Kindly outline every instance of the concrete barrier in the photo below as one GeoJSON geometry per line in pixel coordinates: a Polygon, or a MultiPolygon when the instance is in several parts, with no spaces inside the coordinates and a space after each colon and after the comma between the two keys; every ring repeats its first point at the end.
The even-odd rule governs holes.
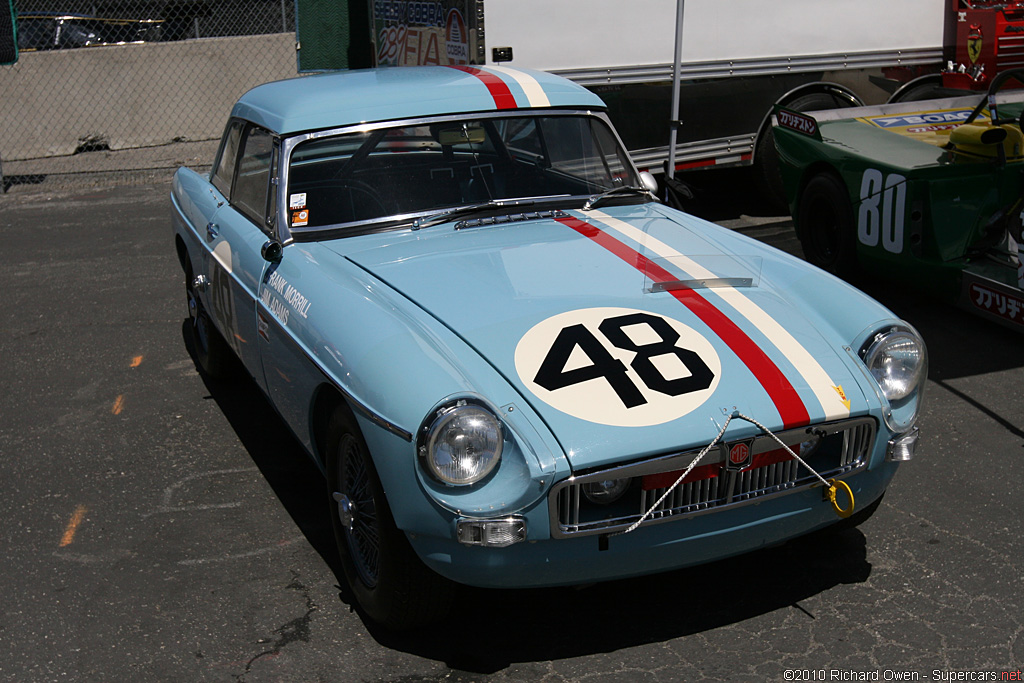
{"type": "Polygon", "coordinates": [[[174,141],[219,139],[233,103],[244,91],[260,83],[296,76],[295,33],[274,34],[23,53],[18,64],[0,68],[0,158],[7,161],[67,155],[86,149],[107,148],[112,150],[159,145],[174,141]]]}

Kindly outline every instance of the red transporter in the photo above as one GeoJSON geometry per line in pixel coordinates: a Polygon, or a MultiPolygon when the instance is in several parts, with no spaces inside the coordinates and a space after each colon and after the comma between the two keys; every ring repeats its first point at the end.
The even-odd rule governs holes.
{"type": "Polygon", "coordinates": [[[945,87],[976,90],[987,89],[989,80],[1001,71],[1024,66],[1024,2],[1017,0],[951,0],[956,23],[955,68],[943,74],[943,83],[945,87]]]}

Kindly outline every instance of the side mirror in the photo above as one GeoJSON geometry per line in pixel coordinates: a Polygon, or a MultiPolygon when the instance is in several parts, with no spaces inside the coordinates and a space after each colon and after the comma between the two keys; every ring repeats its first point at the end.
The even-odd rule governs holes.
{"type": "Polygon", "coordinates": [[[640,180],[644,188],[651,192],[653,194],[657,195],[658,189],[658,184],[653,175],[648,171],[642,171],[640,174],[640,180]]]}
{"type": "Polygon", "coordinates": [[[269,240],[261,247],[261,256],[267,261],[271,263],[276,263],[280,262],[283,254],[283,247],[281,243],[276,240],[269,240]]]}

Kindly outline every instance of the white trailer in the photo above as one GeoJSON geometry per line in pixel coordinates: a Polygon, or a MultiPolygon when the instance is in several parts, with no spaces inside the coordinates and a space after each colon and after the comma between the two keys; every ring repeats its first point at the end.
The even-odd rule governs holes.
{"type": "Polygon", "coordinates": [[[371,0],[372,32],[378,64],[440,63],[500,64],[540,69],[563,75],[597,92],[608,103],[613,120],[638,165],[655,172],[756,163],[761,155],[774,160],[769,121],[773,104],[779,103],[797,111],[883,103],[898,84],[923,71],[938,72],[943,63],[944,31],[950,0],[687,0],[540,0],[453,0],[441,1],[371,0]],[[670,153],[670,130],[679,131],[674,150],[670,153]],[[673,89],[678,92],[678,111],[672,113],[673,89]]]}

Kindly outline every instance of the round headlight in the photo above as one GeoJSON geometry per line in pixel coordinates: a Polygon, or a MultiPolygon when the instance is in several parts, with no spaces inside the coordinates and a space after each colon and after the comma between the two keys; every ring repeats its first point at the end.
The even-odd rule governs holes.
{"type": "Polygon", "coordinates": [[[438,413],[428,429],[424,445],[424,458],[429,471],[442,482],[452,485],[469,485],[481,480],[489,474],[499,462],[503,444],[503,435],[500,421],[489,411],[479,405],[461,404],[438,413]]]}
{"type": "Polygon", "coordinates": [[[895,328],[877,335],[865,352],[864,359],[871,374],[878,383],[884,396],[891,401],[899,401],[913,394],[924,380],[927,372],[927,355],[925,345],[919,336],[911,330],[895,328]]]}

